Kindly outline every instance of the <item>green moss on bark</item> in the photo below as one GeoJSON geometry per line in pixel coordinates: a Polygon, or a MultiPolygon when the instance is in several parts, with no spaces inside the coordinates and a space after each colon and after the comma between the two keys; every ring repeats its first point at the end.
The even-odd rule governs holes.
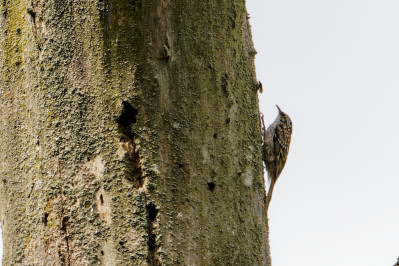
{"type": "Polygon", "coordinates": [[[264,211],[264,191],[257,95],[253,61],[254,54],[244,3],[235,1],[157,1],[153,0],[53,1],[2,1],[1,63],[2,99],[0,106],[2,129],[0,135],[1,175],[4,180],[0,187],[1,213],[5,244],[4,265],[45,263],[91,265],[114,263],[118,265],[198,265],[203,264],[270,265],[266,215],[264,211]]]}

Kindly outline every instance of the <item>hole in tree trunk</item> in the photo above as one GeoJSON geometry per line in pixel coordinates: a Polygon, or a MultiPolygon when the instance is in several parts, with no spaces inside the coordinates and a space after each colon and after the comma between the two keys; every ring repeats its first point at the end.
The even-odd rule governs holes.
{"type": "Polygon", "coordinates": [[[129,103],[125,101],[122,104],[122,110],[121,114],[118,119],[118,122],[120,127],[120,131],[125,134],[130,138],[132,138],[133,134],[130,127],[132,123],[133,124],[136,123],[136,117],[139,111],[135,108],[129,103]]]}
{"type": "Polygon", "coordinates": [[[213,192],[213,191],[215,187],[216,186],[214,182],[209,182],[208,184],[207,182],[208,188],[211,192],[213,192]]]}
{"type": "Polygon", "coordinates": [[[124,155],[124,159],[126,167],[126,179],[133,183],[135,188],[139,188],[143,186],[144,182],[144,179],[142,175],[142,170],[141,168],[139,154],[135,146],[135,137],[132,125],[137,122],[138,109],[134,108],[129,102],[125,101],[122,104],[122,110],[120,115],[117,121],[119,127],[120,137],[120,141],[127,147],[131,146],[132,148],[127,150],[128,152],[124,155]]]}
{"type": "Polygon", "coordinates": [[[158,211],[156,208],[156,207],[151,201],[147,206],[148,217],[150,222],[154,222],[155,219],[157,215],[158,211]]]}
{"type": "Polygon", "coordinates": [[[61,229],[62,231],[66,231],[68,224],[69,220],[69,216],[64,216],[62,219],[62,225],[61,229]]]}
{"type": "Polygon", "coordinates": [[[47,226],[48,219],[48,215],[50,215],[46,212],[45,211],[43,218],[42,216],[42,220],[45,226],[47,226]]]}
{"type": "Polygon", "coordinates": [[[103,195],[101,193],[100,196],[100,202],[102,206],[104,203],[103,195]]]}

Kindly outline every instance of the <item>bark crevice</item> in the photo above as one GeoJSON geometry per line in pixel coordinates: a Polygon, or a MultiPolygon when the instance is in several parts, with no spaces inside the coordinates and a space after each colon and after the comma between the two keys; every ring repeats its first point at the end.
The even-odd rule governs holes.
{"type": "Polygon", "coordinates": [[[157,251],[158,247],[156,242],[155,223],[155,222],[158,212],[156,205],[151,202],[150,203],[146,205],[147,213],[148,238],[148,243],[147,241],[148,249],[148,254],[147,259],[148,265],[154,266],[157,265],[161,265],[161,264],[157,255],[157,251]]]}
{"type": "Polygon", "coordinates": [[[66,248],[66,254],[62,254],[62,252],[60,252],[61,257],[60,258],[64,265],[66,265],[70,266],[71,264],[70,243],[68,242],[70,242],[68,230],[69,216],[65,216],[62,218],[61,227],[61,231],[63,236],[64,236],[66,248]]]}

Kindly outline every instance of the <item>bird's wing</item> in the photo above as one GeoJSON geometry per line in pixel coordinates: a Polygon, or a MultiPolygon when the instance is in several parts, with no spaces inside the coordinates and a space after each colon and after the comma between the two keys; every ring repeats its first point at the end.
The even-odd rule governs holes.
{"type": "Polygon", "coordinates": [[[273,141],[275,142],[274,150],[276,158],[276,179],[278,178],[284,167],[286,160],[288,152],[288,144],[284,142],[286,142],[287,136],[285,136],[286,133],[280,125],[277,125],[273,141]]]}
{"type": "Polygon", "coordinates": [[[280,148],[279,136],[279,132],[278,127],[279,129],[278,125],[275,129],[275,132],[273,136],[274,150],[274,164],[275,162],[274,173],[275,175],[274,180],[276,180],[280,174],[278,170],[279,168],[280,154],[281,146],[280,148]]]}

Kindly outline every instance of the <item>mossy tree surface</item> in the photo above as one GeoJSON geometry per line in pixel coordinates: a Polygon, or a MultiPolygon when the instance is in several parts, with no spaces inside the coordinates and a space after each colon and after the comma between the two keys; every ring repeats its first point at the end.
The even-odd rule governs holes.
{"type": "Polygon", "coordinates": [[[226,0],[96,0],[2,0],[0,6],[1,25],[0,32],[0,124],[0,210],[4,244],[4,265],[270,265],[261,147],[258,104],[253,59],[255,53],[252,43],[244,1],[226,0]]]}

